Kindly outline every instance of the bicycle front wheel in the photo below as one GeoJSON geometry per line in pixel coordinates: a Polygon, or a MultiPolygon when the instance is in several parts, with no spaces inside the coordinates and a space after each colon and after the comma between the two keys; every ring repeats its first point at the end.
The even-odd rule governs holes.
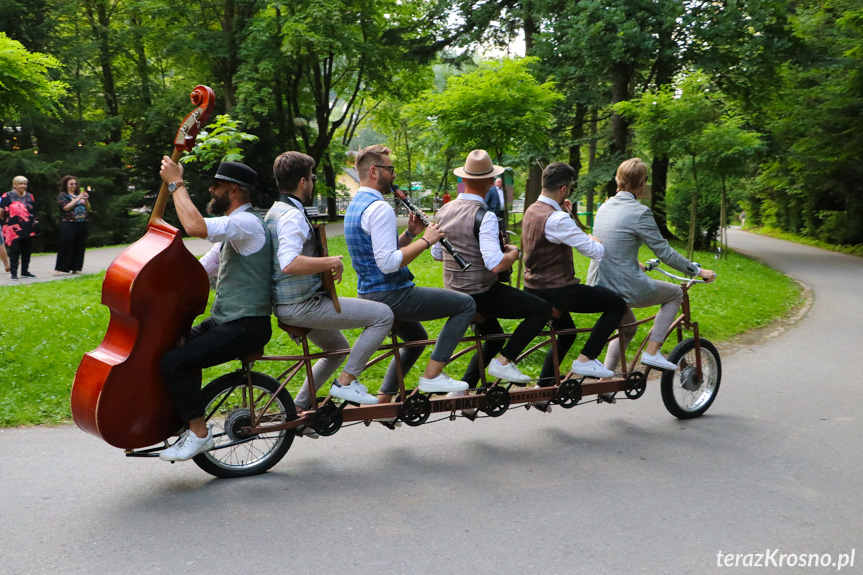
{"type": "Polygon", "coordinates": [[[291,421],[297,418],[296,409],[289,392],[283,390],[277,394],[279,383],[269,376],[253,372],[251,391],[244,374],[237,372],[216,378],[202,390],[206,407],[207,424],[212,426],[215,448],[193,458],[195,463],[203,470],[217,477],[226,478],[250,476],[265,472],[281,460],[289,449],[295,436],[294,430],[284,430],[258,434],[243,433],[243,427],[250,426],[253,407],[262,424],[277,424],[291,421]]]}
{"type": "Polygon", "coordinates": [[[678,344],[669,355],[668,360],[679,365],[675,372],[664,371],[661,380],[661,394],[665,406],[670,413],[680,419],[688,419],[701,416],[708,410],[716,398],[720,385],[722,371],[719,353],[711,342],[700,339],[700,355],[702,370],[702,378],[698,381],[696,371],[696,358],[695,339],[689,338],[678,344]]]}

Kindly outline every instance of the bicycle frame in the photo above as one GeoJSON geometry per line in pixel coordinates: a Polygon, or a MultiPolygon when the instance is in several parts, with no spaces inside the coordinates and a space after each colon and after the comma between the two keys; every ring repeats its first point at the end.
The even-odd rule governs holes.
{"type": "MultiPolygon", "coordinates": [[[[627,392],[642,385],[641,392],[631,399],[641,396],[650,368],[646,365],[644,373],[635,369],[652,331],[643,338],[630,363],[626,361],[625,350],[621,349],[621,375],[607,381],[586,381],[567,372],[563,377],[559,369],[558,336],[589,333],[592,328],[580,328],[556,330],[551,321],[548,328],[538,336],[543,339],[526,350],[515,360],[520,361],[550,345],[553,352],[555,383],[547,387],[512,390],[514,384],[505,384],[509,399],[508,405],[531,404],[556,400],[561,384],[570,381],[578,381],[582,397],[627,392]]],[[[276,378],[280,385],[278,391],[263,406],[258,407],[251,392],[253,363],[244,363],[250,401],[251,425],[246,431],[251,434],[279,431],[314,425],[317,412],[332,402],[330,396],[321,401],[312,393],[312,407],[293,421],[272,425],[263,424],[263,420],[273,400],[300,372],[304,372],[314,390],[312,365],[317,359],[347,355],[349,349],[326,352],[310,353],[307,338],[301,336],[302,355],[275,355],[261,356],[257,361],[291,362],[289,366],[276,378]]],[[[434,345],[437,340],[399,341],[394,333],[390,333],[391,343],[381,345],[378,349],[381,353],[370,360],[366,367],[394,357],[399,387],[393,402],[359,406],[340,404],[341,416],[344,423],[364,421],[368,424],[373,420],[399,417],[401,409],[407,399],[418,394],[418,389],[406,389],[399,351],[406,348],[434,345]]],[[[477,354],[481,379],[476,394],[458,397],[429,397],[430,414],[449,412],[454,415],[458,410],[475,409],[483,411],[489,407],[487,399],[490,388],[505,387],[499,379],[489,384],[485,374],[486,362],[482,355],[481,345],[486,341],[509,339],[512,334],[496,334],[484,336],[474,335],[462,338],[461,342],[470,344],[454,353],[451,361],[473,352],[477,354]]],[[[683,341],[683,330],[692,332],[696,349],[696,378],[700,381],[702,377],[699,325],[697,321],[692,321],[688,290],[693,284],[703,282],[675,276],[657,268],[670,277],[681,281],[683,300],[680,313],[670,327],[664,339],[676,331],[678,342],[683,341]]],[[[621,327],[637,326],[655,320],[656,314],[621,327]]],[[[607,341],[623,337],[619,331],[607,341]]]]}

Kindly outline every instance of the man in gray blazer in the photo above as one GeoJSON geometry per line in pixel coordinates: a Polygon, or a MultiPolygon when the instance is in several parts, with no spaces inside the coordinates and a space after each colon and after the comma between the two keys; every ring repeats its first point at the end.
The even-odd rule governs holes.
{"type": "MultiPolygon", "coordinates": [[[[682,289],[676,284],[655,280],[646,276],[638,259],[639,246],[645,243],[661,261],[680,272],[693,276],[697,275],[711,282],[716,276],[715,272],[702,268],[678,254],[661,235],[650,209],[637,201],[646,195],[647,166],[639,157],[622,162],[615,177],[619,191],[599,208],[592,233],[603,243],[604,255],[601,261],[591,261],[587,278],[588,285],[604,287],[622,296],[629,307],[621,325],[633,323],[636,319],[631,309],[657,305],[661,306],[654,323],[654,327],[641,360],[643,364],[663,370],[675,370],[677,366],[661,355],[660,348],[676,316],[682,301],[682,289]]],[[[620,362],[621,352],[617,337],[609,346],[605,361],[605,368],[612,369],[620,362]]],[[[637,330],[636,326],[621,328],[625,349],[637,330]]]]}

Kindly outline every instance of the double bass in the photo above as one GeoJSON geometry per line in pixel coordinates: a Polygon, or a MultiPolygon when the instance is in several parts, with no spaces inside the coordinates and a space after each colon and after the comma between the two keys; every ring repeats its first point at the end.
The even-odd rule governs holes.
{"type": "MultiPolygon", "coordinates": [[[[209,289],[208,277],[202,266],[185,246],[178,229],[164,221],[163,217],[169,194],[167,184],[163,183],[149,219],[145,235],[121,253],[107,269],[102,288],[102,304],[110,309],[110,319],[106,334],[98,348],[85,354],[77,370],[71,393],[71,408],[74,419],[79,428],[123,449],[136,449],[162,442],[180,430],[183,424],[173,398],[161,375],[160,362],[162,356],[187,338],[194,319],[205,311],[209,289]]],[[[192,149],[201,127],[205,125],[213,109],[215,97],[210,87],[197,86],[191,94],[191,102],[197,107],[187,115],[176,134],[172,159],[177,162],[184,151],[192,149]]]]}

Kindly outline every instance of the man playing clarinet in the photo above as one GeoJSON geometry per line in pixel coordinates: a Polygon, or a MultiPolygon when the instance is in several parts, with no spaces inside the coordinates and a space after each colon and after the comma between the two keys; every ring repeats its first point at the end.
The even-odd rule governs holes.
{"type": "MultiPolygon", "coordinates": [[[[323,287],[322,274],[332,274],[337,283],[341,281],[343,270],[342,256],[322,257],[313,229],[304,211],[304,205],[311,201],[316,180],[314,158],[299,152],[287,151],[276,158],[272,169],[281,195],[264,218],[273,244],[273,304],[279,321],[292,326],[311,328],[306,337],[325,352],[348,349],[349,345],[340,329],[366,328],[356,341],[348,357],[347,365],[330,387],[330,395],[358,404],[376,404],[377,399],[369,394],[358,378],[372,354],[380,345],[389,332],[393,321],[393,313],[387,305],[355,298],[338,298],[340,311],[336,310],[334,303],[323,287]]],[[[319,359],[312,369],[315,391],[332,376],[344,360],[345,355],[319,359]]],[[[310,409],[312,395],[307,378],[295,400],[299,411],[310,409]]]]}
{"type": "MultiPolygon", "coordinates": [[[[467,295],[443,289],[416,287],[407,265],[439,241],[442,235],[436,224],[426,225],[412,212],[407,229],[399,236],[394,209],[384,200],[384,194],[391,193],[395,171],[386,146],[374,145],[359,151],[356,161],[361,187],[349,205],[345,217],[345,234],[353,266],[357,272],[359,298],[388,305],[399,322],[395,332],[404,341],[427,340],[427,333],[420,322],[447,317],[423,374],[419,379],[419,391],[431,393],[442,393],[467,390],[467,383],[451,379],[443,370],[472,319],[475,309],[474,301],[467,295]]],[[[398,391],[398,379],[395,364],[393,360],[389,366],[379,392],[379,402],[389,402],[398,391]]],[[[401,349],[401,363],[406,374],[422,353],[423,347],[401,349]]]]}
{"type": "MultiPolygon", "coordinates": [[[[616,329],[627,309],[625,301],[610,290],[584,285],[574,274],[573,247],[583,255],[598,261],[603,257],[603,246],[577,226],[571,215],[561,210],[561,203],[571,212],[571,204],[567,198],[571,192],[576,170],[567,164],[555,162],[548,165],[542,173],[542,195],[525,212],[523,220],[522,244],[524,249],[524,282],[526,291],[544,299],[561,311],[561,318],[553,321],[557,329],[575,328],[569,312],[601,314],[581,352],[571,366],[574,374],[599,378],[611,377],[615,374],[596,360],[610,335],[616,329]]],[[[541,373],[540,386],[554,385],[553,351],[549,349],[541,373]]],[[[559,336],[558,343],[559,357],[563,358],[575,340],[575,336],[559,336]]]]}
{"type": "MultiPolygon", "coordinates": [[[[543,299],[512,287],[499,281],[499,273],[509,270],[519,257],[519,249],[513,245],[502,245],[497,216],[483,201],[483,195],[495,177],[505,169],[494,164],[486,150],[474,150],[468,155],[464,168],[456,168],[453,172],[463,180],[466,189],[456,199],[442,207],[436,215],[436,222],[454,247],[471,266],[461,271],[449,254],[443,252],[438,243],[431,249],[434,259],[443,259],[444,284],[446,288],[470,295],[476,303],[477,312],[483,318],[476,328],[478,334],[483,336],[504,333],[497,318],[523,319],[504,346],[504,340],[486,341],[482,347],[482,354],[488,364],[487,371],[493,377],[522,384],[531,382],[531,378],[521,372],[514,361],[533,338],[541,332],[551,315],[552,306],[543,299]]],[[[478,357],[474,355],[463,377],[471,388],[475,388],[480,376],[478,357]]]]}

